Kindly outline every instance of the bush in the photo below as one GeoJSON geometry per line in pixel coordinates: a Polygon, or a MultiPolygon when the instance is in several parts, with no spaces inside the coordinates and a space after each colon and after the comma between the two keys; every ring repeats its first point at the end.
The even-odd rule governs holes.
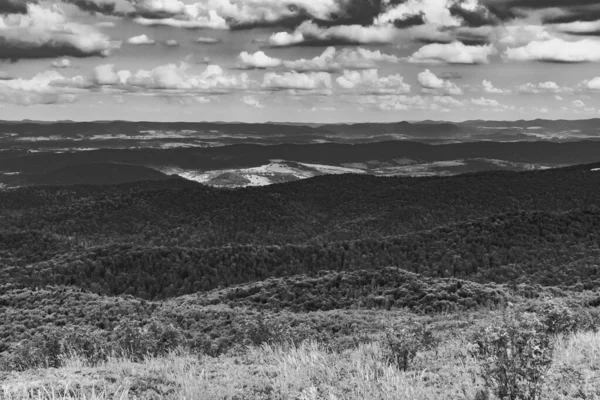
{"type": "Polygon", "coordinates": [[[112,340],[115,345],[115,352],[120,355],[136,361],[140,361],[149,356],[155,357],[163,355],[175,349],[183,344],[183,339],[179,331],[171,324],[153,319],[146,323],[137,323],[133,321],[126,320],[122,321],[116,326],[111,335],[112,340]]]}
{"type": "Polygon", "coordinates": [[[62,366],[65,360],[71,356],[76,356],[81,358],[91,365],[96,365],[108,359],[110,355],[126,357],[133,360],[140,361],[149,356],[155,357],[163,355],[184,344],[181,335],[172,325],[156,320],[152,320],[140,326],[130,321],[123,321],[111,332],[66,328],[52,328],[36,335],[30,339],[22,342],[9,351],[0,361],[0,369],[22,371],[33,368],[57,368],[62,366]]]}
{"type": "Polygon", "coordinates": [[[432,331],[428,329],[422,324],[415,325],[399,329],[390,328],[386,329],[384,345],[384,355],[387,360],[395,365],[402,370],[406,371],[420,350],[425,350],[437,348],[437,341],[433,335],[432,331]]]}
{"type": "Polygon", "coordinates": [[[502,323],[490,326],[475,334],[472,355],[479,361],[481,369],[480,373],[486,388],[502,400],[540,400],[543,382],[552,362],[554,347],[553,336],[549,333],[546,325],[536,314],[508,312],[504,316],[502,323]]]}
{"type": "Polygon", "coordinates": [[[559,335],[563,334],[568,335],[584,331],[597,330],[598,318],[587,310],[581,307],[573,307],[568,305],[563,302],[555,300],[547,300],[542,303],[528,308],[527,311],[534,312],[538,314],[542,322],[546,327],[547,332],[552,335],[559,335]]]}

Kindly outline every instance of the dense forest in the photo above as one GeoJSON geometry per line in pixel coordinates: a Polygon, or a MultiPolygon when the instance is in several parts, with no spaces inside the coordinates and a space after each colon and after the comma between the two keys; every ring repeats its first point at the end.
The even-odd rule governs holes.
{"type": "Polygon", "coordinates": [[[147,299],[161,299],[271,278],[303,274],[313,275],[326,270],[340,271],[397,267],[425,276],[502,283],[516,282],[589,289],[600,286],[600,268],[596,260],[600,252],[600,175],[592,171],[594,164],[553,170],[521,173],[489,172],[446,178],[382,178],[355,175],[327,176],[267,187],[231,190],[211,188],[179,179],[108,186],[32,187],[0,192],[0,274],[2,281],[26,287],[41,287],[47,284],[73,285],[102,294],[128,294],[147,299]]]}
{"type": "Polygon", "coordinates": [[[297,336],[307,326],[335,336],[357,322],[367,330],[361,310],[407,310],[420,315],[493,308],[530,298],[553,297],[576,299],[580,306],[597,307],[600,303],[600,174],[593,171],[599,165],[585,165],[551,170],[524,172],[487,172],[443,178],[383,178],[355,175],[327,176],[258,188],[216,189],[178,178],[100,186],[87,185],[30,187],[0,191],[0,354],[20,340],[54,328],[82,327],[110,339],[116,328],[126,322],[143,325],[152,319],[170,323],[196,347],[216,354],[237,344],[252,341],[254,321],[264,313],[275,326],[298,326],[297,336]],[[335,323],[326,313],[336,313],[341,319],[335,323]]]}

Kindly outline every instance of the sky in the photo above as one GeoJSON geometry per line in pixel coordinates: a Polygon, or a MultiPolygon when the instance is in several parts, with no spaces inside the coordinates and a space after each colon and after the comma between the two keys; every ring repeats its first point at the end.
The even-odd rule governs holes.
{"type": "Polygon", "coordinates": [[[100,120],[294,122],[386,122],[406,120],[461,120],[575,119],[600,117],[600,2],[593,0],[61,0],[0,0],[0,120],[100,120]]]}

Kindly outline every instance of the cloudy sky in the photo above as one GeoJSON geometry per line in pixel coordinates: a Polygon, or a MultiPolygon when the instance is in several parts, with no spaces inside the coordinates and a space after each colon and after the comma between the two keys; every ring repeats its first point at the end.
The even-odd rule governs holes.
{"type": "Polygon", "coordinates": [[[566,118],[600,117],[600,3],[595,0],[71,0],[55,1],[0,0],[0,119],[70,120],[132,120],[344,122],[366,121],[566,118]]]}

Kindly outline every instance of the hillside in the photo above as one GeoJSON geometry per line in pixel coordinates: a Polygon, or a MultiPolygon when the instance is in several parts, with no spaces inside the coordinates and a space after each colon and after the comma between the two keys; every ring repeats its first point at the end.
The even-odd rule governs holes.
{"type": "MultiPolygon", "coordinates": [[[[275,353],[278,360],[292,360],[306,346],[321,346],[324,351],[299,354],[346,366],[340,374],[362,367],[369,356],[393,381],[436,367],[434,376],[449,380],[439,385],[435,379],[423,386],[442,393],[464,391],[452,382],[466,377],[478,365],[464,357],[474,333],[501,323],[509,311],[533,313],[552,331],[583,335],[598,326],[600,299],[600,164],[584,165],[528,172],[491,171],[446,177],[379,177],[363,174],[328,175],[262,187],[235,189],[215,188],[176,177],[111,185],[85,184],[39,185],[0,191],[0,378],[11,398],[47,398],[68,379],[78,384],[67,393],[104,386],[103,400],[127,390],[131,398],[181,398],[186,383],[174,383],[188,372],[190,382],[206,382],[206,391],[193,392],[196,399],[226,387],[216,383],[226,363],[240,367],[239,374],[251,374],[258,385],[270,385],[277,373],[262,375],[275,353]],[[389,332],[413,337],[431,347],[419,347],[415,365],[401,372],[389,332]],[[213,376],[183,366],[177,380],[165,378],[164,364],[201,360],[203,372],[210,364],[213,376]],[[465,369],[459,377],[445,371],[459,361],[465,369]],[[114,369],[123,362],[130,368],[120,376],[114,369]]],[[[269,390],[240,383],[239,392],[250,398],[270,398],[269,390]]],[[[563,366],[559,361],[548,387],[562,388],[563,366]]],[[[148,172],[134,168],[124,172],[124,177],[148,172]]],[[[592,373],[571,378],[580,386],[592,373]]],[[[114,166],[90,164],[93,171],[114,166]]],[[[69,169],[59,173],[73,183],[69,169]]],[[[303,371],[295,369],[291,374],[296,380],[303,371]]],[[[575,336],[584,347],[587,336],[575,336]]]]}
{"type": "Polygon", "coordinates": [[[233,190],[196,186],[173,189],[153,188],[152,183],[107,186],[36,187],[0,192],[2,226],[0,260],[4,265],[0,272],[3,281],[21,286],[74,285],[100,294],[129,294],[147,299],[166,298],[271,278],[303,274],[314,275],[326,270],[349,271],[393,266],[429,277],[452,277],[480,282],[521,283],[592,289],[600,286],[598,259],[600,252],[599,174],[592,172],[595,164],[554,170],[522,173],[492,172],[446,178],[382,178],[354,175],[323,177],[262,188],[233,190]]]}
{"type": "Polygon", "coordinates": [[[94,185],[103,185],[142,181],[164,180],[170,178],[167,175],[155,170],[148,168],[134,165],[111,163],[90,163],[88,164],[80,164],[70,165],[43,173],[28,177],[31,182],[38,185],[75,185],[79,184],[94,185]]]}

